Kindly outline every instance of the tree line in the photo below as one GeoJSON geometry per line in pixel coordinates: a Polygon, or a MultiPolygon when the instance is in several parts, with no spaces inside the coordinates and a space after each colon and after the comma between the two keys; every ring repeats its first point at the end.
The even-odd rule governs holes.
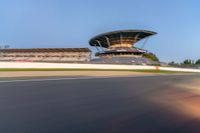
{"type": "Polygon", "coordinates": [[[168,64],[171,66],[177,66],[190,67],[200,66],[200,59],[196,60],[197,61],[189,59],[185,59],[183,62],[179,63],[177,63],[173,61],[168,64]]]}

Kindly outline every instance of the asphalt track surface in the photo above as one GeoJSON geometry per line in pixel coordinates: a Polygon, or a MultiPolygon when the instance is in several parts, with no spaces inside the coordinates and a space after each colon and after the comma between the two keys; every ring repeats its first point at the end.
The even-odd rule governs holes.
{"type": "Polygon", "coordinates": [[[177,75],[165,76],[161,75],[159,76],[150,76],[106,78],[80,77],[57,77],[45,79],[43,78],[33,78],[27,79],[23,78],[19,79],[0,79],[0,133],[200,133],[200,75],[177,75]]]}

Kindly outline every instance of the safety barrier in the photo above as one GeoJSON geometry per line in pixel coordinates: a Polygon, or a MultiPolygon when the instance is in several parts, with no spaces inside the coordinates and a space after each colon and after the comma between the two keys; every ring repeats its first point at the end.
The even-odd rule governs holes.
{"type": "Polygon", "coordinates": [[[118,70],[116,69],[129,70],[135,69],[144,70],[163,70],[172,71],[189,72],[200,72],[200,69],[193,69],[177,68],[167,67],[151,66],[133,65],[120,65],[102,64],[81,64],[63,63],[46,63],[28,62],[0,62],[0,68],[54,68],[71,69],[107,69],[118,70]]]}

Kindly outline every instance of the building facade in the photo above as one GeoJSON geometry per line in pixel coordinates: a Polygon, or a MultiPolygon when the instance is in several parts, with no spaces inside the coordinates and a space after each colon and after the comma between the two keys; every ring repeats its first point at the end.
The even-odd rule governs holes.
{"type": "Polygon", "coordinates": [[[156,34],[156,32],[149,31],[145,30],[118,30],[120,31],[115,31],[101,34],[96,36],[92,38],[89,42],[91,46],[96,47],[99,52],[95,54],[97,55],[96,56],[104,57],[107,56],[128,56],[133,57],[142,56],[142,54],[147,52],[148,51],[134,46],[135,44],[136,43],[141,40],[156,34]],[[104,50],[99,50],[99,49],[103,49],[104,50]]]}
{"type": "Polygon", "coordinates": [[[114,31],[101,34],[94,37],[89,41],[89,44],[94,47],[96,47],[98,52],[95,54],[98,58],[92,60],[92,62],[101,63],[111,63],[130,64],[154,64],[157,62],[155,62],[150,59],[144,57],[144,54],[148,54],[148,51],[142,48],[135,47],[135,44],[139,41],[143,39],[147,38],[153,35],[158,34],[156,32],[144,30],[121,30],[117,31],[114,31]]]}
{"type": "Polygon", "coordinates": [[[0,60],[3,61],[19,61],[36,62],[87,62],[90,60],[91,56],[91,50],[87,48],[37,48],[33,49],[1,49],[0,52],[0,60]]]}

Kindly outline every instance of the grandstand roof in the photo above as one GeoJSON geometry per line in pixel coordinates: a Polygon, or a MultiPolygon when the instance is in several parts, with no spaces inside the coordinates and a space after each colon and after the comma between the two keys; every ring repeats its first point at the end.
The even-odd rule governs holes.
{"type": "Polygon", "coordinates": [[[0,49],[0,52],[91,52],[91,50],[87,48],[26,48],[22,49],[0,49]]]}
{"type": "Polygon", "coordinates": [[[116,31],[104,33],[96,36],[92,38],[89,42],[91,46],[95,46],[107,48],[111,45],[114,45],[118,43],[123,42],[127,44],[133,44],[147,37],[157,34],[156,32],[144,30],[118,30],[120,31],[116,31]]]}

